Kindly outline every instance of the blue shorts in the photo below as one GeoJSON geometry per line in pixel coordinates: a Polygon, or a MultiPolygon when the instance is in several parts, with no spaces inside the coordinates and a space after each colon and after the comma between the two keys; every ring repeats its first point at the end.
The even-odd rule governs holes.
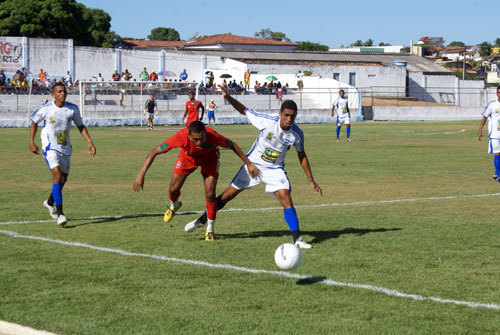
{"type": "Polygon", "coordinates": [[[208,119],[214,119],[214,115],[215,115],[214,111],[209,110],[208,113],[208,119]]]}

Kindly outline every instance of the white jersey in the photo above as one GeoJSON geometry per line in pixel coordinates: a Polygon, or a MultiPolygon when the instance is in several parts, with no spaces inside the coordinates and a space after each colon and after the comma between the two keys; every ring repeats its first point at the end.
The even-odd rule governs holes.
{"type": "Polygon", "coordinates": [[[42,150],[45,152],[52,150],[56,151],[64,155],[71,155],[72,151],[72,147],[70,141],[69,134],[73,121],[76,127],[83,125],[83,122],[78,107],[74,104],[68,102],[61,108],[57,107],[53,101],[41,106],[34,112],[30,116],[31,122],[40,123],[43,121],[41,134],[42,150]]]}
{"type": "Polygon", "coordinates": [[[286,153],[293,144],[297,152],[304,152],[304,141],[303,132],[294,122],[288,131],[283,130],[280,125],[280,119],[278,115],[270,115],[256,112],[250,108],[246,108],[246,114],[251,124],[260,130],[260,134],[256,139],[252,147],[247,156],[252,163],[268,167],[277,168],[283,168],[286,153]]]}
{"type": "Polygon", "coordinates": [[[337,97],[338,98],[334,101],[333,105],[337,111],[338,115],[341,116],[347,115],[349,111],[348,104],[348,100],[347,98],[343,98],[337,97]]]}
{"type": "Polygon", "coordinates": [[[489,137],[491,139],[500,139],[500,101],[496,100],[489,102],[482,114],[482,115],[488,119],[488,123],[489,137]]]}

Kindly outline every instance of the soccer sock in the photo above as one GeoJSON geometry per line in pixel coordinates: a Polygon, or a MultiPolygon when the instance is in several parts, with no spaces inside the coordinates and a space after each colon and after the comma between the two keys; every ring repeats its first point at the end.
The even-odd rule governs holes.
{"type": "Polygon", "coordinates": [[[209,221],[211,220],[215,220],[216,218],[217,206],[217,202],[210,202],[206,201],[206,205],[207,217],[209,221]]]}
{"type": "Polygon", "coordinates": [[[210,231],[214,232],[214,228],[215,220],[208,220],[207,223],[206,231],[210,231]]]}
{"type": "Polygon", "coordinates": [[[173,194],[169,192],[169,198],[171,202],[175,209],[178,205],[178,199],[180,196],[181,192],[179,190],[178,193],[174,195],[173,194]]]}
{"type": "Polygon", "coordinates": [[[347,136],[349,139],[350,135],[350,127],[347,127],[346,130],[347,136]]]}
{"type": "Polygon", "coordinates": [[[298,231],[299,229],[299,224],[295,208],[291,207],[292,208],[284,209],[284,214],[285,220],[288,225],[291,232],[298,231]]]}
{"type": "Polygon", "coordinates": [[[340,128],[336,128],[336,134],[337,138],[339,138],[340,132],[340,128]]]}
{"type": "Polygon", "coordinates": [[[60,184],[53,184],[52,193],[53,198],[56,206],[56,211],[58,214],[62,214],[62,185],[60,184]]]}
{"type": "Polygon", "coordinates": [[[498,177],[500,174],[500,155],[494,155],[494,164],[496,173],[495,173],[498,177]]]}
{"type": "MultiPolygon", "coordinates": [[[[54,197],[52,193],[53,192],[51,192],[49,197],[47,201],[47,204],[50,206],[54,206],[54,197]]],[[[59,184],[61,185],[60,187],[62,193],[62,190],[65,184],[59,184]]]]}
{"type": "Polygon", "coordinates": [[[217,204],[217,211],[222,209],[222,207],[223,209],[226,203],[224,202],[222,202],[221,197],[222,199],[222,194],[218,196],[217,196],[216,200],[217,204]]]}

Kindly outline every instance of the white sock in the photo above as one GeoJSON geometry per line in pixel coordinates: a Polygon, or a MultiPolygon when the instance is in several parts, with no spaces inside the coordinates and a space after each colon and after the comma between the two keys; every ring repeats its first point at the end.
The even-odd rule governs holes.
{"type": "Polygon", "coordinates": [[[214,229],[215,220],[209,220],[208,218],[207,223],[207,225],[206,230],[208,231],[212,231],[213,233],[214,229]]]}
{"type": "Polygon", "coordinates": [[[179,202],[177,199],[175,202],[171,201],[171,208],[177,209],[176,208],[178,207],[179,203],[179,202]]]}

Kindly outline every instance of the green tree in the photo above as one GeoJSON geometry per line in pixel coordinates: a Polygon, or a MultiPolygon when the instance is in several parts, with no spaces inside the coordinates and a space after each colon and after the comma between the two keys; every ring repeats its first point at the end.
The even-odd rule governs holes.
{"type": "Polygon", "coordinates": [[[150,40],[169,41],[180,41],[180,36],[178,32],[173,28],[158,27],[153,29],[152,29],[150,34],[146,37],[150,40]]]}
{"type": "Polygon", "coordinates": [[[373,46],[374,42],[372,39],[369,39],[363,43],[363,46],[368,47],[373,46]]]}
{"type": "Polygon", "coordinates": [[[302,41],[301,43],[300,41],[298,48],[296,49],[303,51],[328,51],[329,49],[329,47],[325,45],[319,44],[321,43],[316,43],[308,41],[302,41]]]}
{"type": "Polygon", "coordinates": [[[492,51],[492,45],[488,42],[484,42],[478,45],[479,49],[479,53],[482,58],[485,59],[486,59],[491,55],[492,51]]]}
{"type": "Polygon", "coordinates": [[[448,46],[449,47],[457,46],[464,47],[465,45],[465,43],[461,41],[453,41],[449,43],[448,46]]]}
{"type": "Polygon", "coordinates": [[[363,41],[361,40],[357,40],[357,41],[351,44],[351,46],[363,46],[363,41]]]}
{"type": "Polygon", "coordinates": [[[497,47],[500,47],[500,38],[496,38],[495,41],[495,45],[493,46],[497,47]]]}
{"type": "Polygon", "coordinates": [[[285,33],[279,32],[274,32],[272,31],[268,28],[264,29],[261,29],[261,31],[255,33],[254,36],[260,38],[268,39],[276,41],[288,42],[292,41],[287,37],[285,33]]]}
{"type": "Polygon", "coordinates": [[[79,3],[74,0],[4,0],[0,2],[0,35],[5,36],[22,36],[44,38],[69,38],[73,39],[76,45],[101,46],[106,43],[110,45],[119,40],[119,36],[114,33],[109,31],[111,18],[108,14],[101,10],[97,9],[90,9],[79,3]]]}
{"type": "Polygon", "coordinates": [[[379,46],[391,46],[391,44],[389,43],[380,42],[378,45],[379,46]]]}

